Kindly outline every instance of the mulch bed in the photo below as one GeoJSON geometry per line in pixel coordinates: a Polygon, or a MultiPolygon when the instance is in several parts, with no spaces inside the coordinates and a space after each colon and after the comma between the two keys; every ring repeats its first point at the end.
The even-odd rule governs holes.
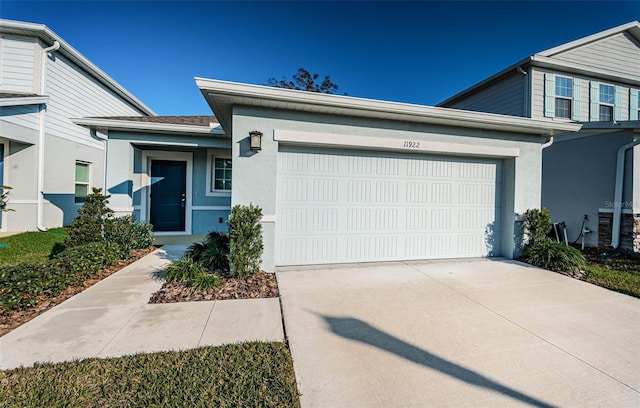
{"type": "Polygon", "coordinates": [[[234,278],[225,278],[224,284],[220,287],[208,291],[198,292],[192,287],[187,286],[185,282],[177,282],[165,283],[160,290],[153,294],[149,303],[167,303],[197,301],[240,299],[270,298],[279,296],[279,292],[275,274],[261,271],[253,277],[244,279],[234,278]]]}
{"type": "Polygon", "coordinates": [[[132,251],[132,258],[117,261],[115,265],[107,269],[103,269],[92,275],[80,285],[71,286],[62,292],[58,296],[50,297],[43,295],[38,297],[39,303],[27,309],[8,311],[0,309],[0,337],[57,305],[72,297],[76,294],[81,292],[100,281],[157,249],[153,246],[148,248],[132,251]]]}

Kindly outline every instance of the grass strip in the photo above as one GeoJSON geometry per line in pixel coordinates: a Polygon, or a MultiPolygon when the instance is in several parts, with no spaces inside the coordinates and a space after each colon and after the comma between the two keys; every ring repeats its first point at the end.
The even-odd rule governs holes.
{"type": "Polygon", "coordinates": [[[271,407],[300,407],[291,356],[283,342],[249,342],[238,344],[179,351],[132,355],[118,358],[100,359],[95,358],[65,363],[53,363],[40,364],[33,367],[0,371],[0,399],[5,407],[43,406],[54,407],[80,406],[85,407],[271,407]]]}
{"type": "Polygon", "coordinates": [[[625,294],[640,298],[640,275],[624,270],[615,270],[603,265],[594,264],[590,264],[585,267],[586,275],[581,279],[587,282],[625,294]]]}
{"type": "Polygon", "coordinates": [[[0,247],[0,266],[10,266],[25,262],[31,263],[44,262],[48,260],[51,254],[62,249],[62,244],[64,237],[65,228],[57,228],[44,232],[27,232],[0,238],[0,244],[4,244],[5,246],[0,247]]]}

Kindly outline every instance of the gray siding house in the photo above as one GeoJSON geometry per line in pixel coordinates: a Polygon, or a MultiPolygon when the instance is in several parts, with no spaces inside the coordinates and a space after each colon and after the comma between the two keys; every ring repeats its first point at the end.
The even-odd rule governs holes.
{"type": "Polygon", "coordinates": [[[640,253],[640,161],[633,157],[640,152],[639,92],[640,88],[640,22],[634,21],[533,55],[442,102],[438,106],[476,111],[506,114],[534,118],[548,118],[556,122],[578,122],[584,124],[580,132],[555,136],[552,144],[544,147],[543,156],[542,205],[549,209],[555,222],[565,221],[570,241],[578,239],[584,228],[585,243],[590,246],[611,247],[640,253]]]}
{"type": "Polygon", "coordinates": [[[70,119],[75,117],[116,115],[139,116],[154,115],[153,111],[146,106],[44,25],[6,20],[0,20],[0,185],[7,185],[13,188],[10,193],[10,207],[13,211],[0,214],[0,231],[26,231],[67,225],[72,221],[91,187],[104,187],[105,142],[85,128],[72,123],[70,119]]]}

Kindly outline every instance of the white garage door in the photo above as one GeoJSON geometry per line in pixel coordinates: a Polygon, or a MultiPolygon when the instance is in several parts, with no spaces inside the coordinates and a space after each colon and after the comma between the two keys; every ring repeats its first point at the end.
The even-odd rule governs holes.
{"type": "Polygon", "coordinates": [[[391,153],[322,150],[282,147],[278,154],[278,176],[276,238],[276,265],[288,265],[472,257],[499,255],[501,187],[501,164],[499,160],[391,153]]]}

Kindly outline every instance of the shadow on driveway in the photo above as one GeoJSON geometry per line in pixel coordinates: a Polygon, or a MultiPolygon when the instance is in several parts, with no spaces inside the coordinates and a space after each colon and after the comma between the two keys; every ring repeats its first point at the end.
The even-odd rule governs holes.
{"type": "Polygon", "coordinates": [[[332,332],[345,338],[367,344],[396,355],[410,361],[441,372],[456,379],[503,394],[516,400],[538,407],[550,408],[554,406],[501,384],[489,378],[417,347],[382,331],[358,319],[345,317],[337,317],[321,315],[310,311],[312,313],[324,319],[332,332]]]}

